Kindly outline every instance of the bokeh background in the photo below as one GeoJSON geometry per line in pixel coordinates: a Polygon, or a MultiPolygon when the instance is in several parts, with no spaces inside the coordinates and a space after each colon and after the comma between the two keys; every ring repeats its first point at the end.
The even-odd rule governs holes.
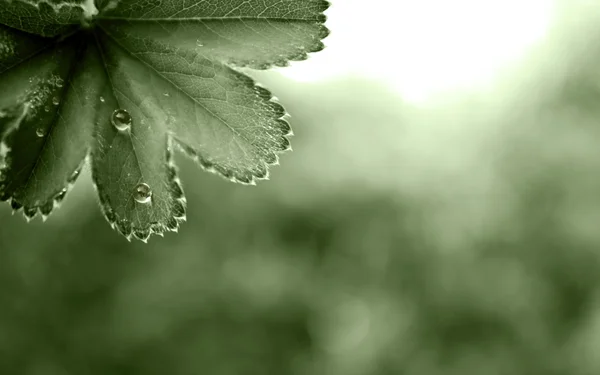
{"type": "Polygon", "coordinates": [[[271,180],[254,187],[238,186],[201,170],[183,157],[177,159],[188,200],[188,220],[177,234],[151,238],[149,244],[127,241],[111,229],[100,213],[88,172],[81,177],[62,205],[45,224],[38,219],[28,223],[5,204],[0,207],[0,375],[160,374],[189,375],[400,375],[600,374],[600,2],[579,0],[336,0],[328,12],[331,31],[327,50],[289,68],[251,74],[274,92],[292,115],[294,152],[281,156],[281,166],[272,169],[271,180]]]}

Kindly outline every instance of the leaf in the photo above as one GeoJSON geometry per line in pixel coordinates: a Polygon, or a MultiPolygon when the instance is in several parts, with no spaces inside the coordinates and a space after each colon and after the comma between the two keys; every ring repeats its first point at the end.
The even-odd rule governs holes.
{"type": "Polygon", "coordinates": [[[13,208],[25,207],[25,215],[31,219],[40,210],[43,215],[48,215],[56,202],[64,198],[69,184],[75,180],[92,143],[92,139],[95,109],[91,102],[87,101],[82,93],[91,91],[97,79],[86,73],[87,66],[98,61],[86,50],[95,48],[93,44],[86,44],[85,40],[75,38],[40,51],[25,61],[2,73],[0,79],[11,91],[0,92],[0,107],[10,108],[10,115],[3,118],[8,125],[3,138],[5,153],[0,199],[5,200],[10,198],[13,208]],[[81,59],[82,64],[74,64],[81,59]]]}
{"type": "Polygon", "coordinates": [[[273,65],[284,66],[291,60],[303,60],[307,58],[307,52],[316,52],[323,49],[322,39],[329,33],[323,24],[325,17],[322,13],[329,7],[328,2],[320,0],[294,0],[208,1],[186,0],[163,4],[160,0],[146,1],[122,0],[119,7],[108,12],[100,17],[100,24],[105,30],[128,50],[137,46],[149,48],[156,49],[155,54],[166,48],[186,51],[203,59],[259,69],[265,69],[273,65]]]}
{"type": "Polygon", "coordinates": [[[81,21],[85,14],[85,0],[1,0],[2,11],[0,11],[0,23],[13,28],[35,34],[47,37],[53,37],[74,30],[80,25],[81,21]]]}
{"type": "Polygon", "coordinates": [[[44,218],[65,195],[88,155],[103,212],[111,224],[127,238],[134,236],[145,241],[153,233],[176,231],[185,217],[185,199],[172,157],[175,148],[182,149],[203,167],[236,182],[251,184],[268,177],[268,165],[277,163],[279,153],[291,148],[287,137],[292,134],[284,109],[267,90],[236,69],[241,66],[261,69],[307,58],[307,53],[321,50],[328,31],[323,24],[328,3],[320,0],[264,0],[192,1],[188,0],[102,1],[95,3],[100,12],[94,18],[86,17],[76,33],[71,28],[75,16],[94,15],[87,3],[39,2],[8,2],[8,12],[0,18],[0,48],[0,84],[12,89],[0,92],[0,159],[0,199],[10,201],[14,209],[22,207],[27,218],[41,212],[44,218]],[[38,33],[34,36],[20,30],[38,33]]]}

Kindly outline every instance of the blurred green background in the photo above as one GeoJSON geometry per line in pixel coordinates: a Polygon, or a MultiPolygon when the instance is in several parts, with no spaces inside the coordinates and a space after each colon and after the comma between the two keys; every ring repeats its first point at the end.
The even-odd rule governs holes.
{"type": "Polygon", "coordinates": [[[344,375],[551,374],[588,375],[600,373],[600,106],[600,81],[597,68],[600,57],[600,6],[562,8],[544,37],[488,84],[467,89],[456,88],[417,103],[406,99],[388,81],[352,73],[310,81],[293,79],[278,72],[255,73],[258,79],[277,94],[292,116],[294,152],[281,156],[281,166],[272,169],[271,180],[254,187],[238,186],[201,170],[181,156],[178,163],[188,201],[188,220],[177,234],[151,238],[150,243],[128,242],[109,227],[99,210],[88,172],[83,174],[60,208],[44,223],[37,219],[27,225],[21,214],[12,217],[9,205],[0,205],[0,375],[123,374],[226,375],[251,374],[344,375]]]}

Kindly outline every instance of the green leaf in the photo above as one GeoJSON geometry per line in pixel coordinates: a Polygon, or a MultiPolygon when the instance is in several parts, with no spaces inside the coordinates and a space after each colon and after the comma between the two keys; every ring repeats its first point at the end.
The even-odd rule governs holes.
{"type": "MultiPolygon", "coordinates": [[[[37,38],[1,25],[0,26],[0,74],[22,63],[30,57],[36,54],[47,47],[44,38],[37,38]]],[[[7,111],[5,107],[3,110],[0,110],[0,138],[6,132],[8,125],[12,123],[9,117],[14,120],[15,114],[13,111],[7,111]]]]}
{"type": "Polygon", "coordinates": [[[316,52],[323,49],[322,39],[330,33],[323,24],[325,17],[322,12],[328,8],[328,2],[320,0],[262,0],[240,1],[205,1],[189,0],[165,2],[158,0],[139,1],[131,0],[121,0],[118,7],[101,16],[100,23],[108,33],[129,50],[133,48],[142,53],[151,52],[158,53],[162,50],[172,49],[182,50],[206,60],[260,69],[265,69],[273,65],[284,66],[291,60],[295,61],[307,59],[307,52],[316,52]]]}
{"type": "Polygon", "coordinates": [[[87,70],[97,62],[91,51],[96,47],[80,38],[71,38],[68,42],[55,44],[38,52],[25,61],[3,72],[0,79],[11,91],[0,92],[0,108],[8,108],[7,115],[3,119],[5,129],[2,145],[4,152],[4,167],[0,176],[3,181],[0,191],[2,200],[10,199],[14,209],[24,207],[24,214],[31,219],[38,211],[47,216],[55,204],[63,198],[71,183],[75,180],[92,145],[95,109],[89,98],[94,86],[101,82],[87,70]]]}
{"type": "Polygon", "coordinates": [[[172,158],[175,149],[182,149],[206,169],[233,181],[248,184],[268,178],[268,166],[277,163],[279,153],[291,148],[287,137],[292,134],[284,109],[267,90],[235,68],[241,66],[264,69],[274,65],[284,66],[291,60],[301,60],[324,47],[321,41],[328,34],[323,13],[329,3],[319,0],[265,0],[191,1],[187,0],[97,1],[96,6],[100,11],[96,17],[82,21],[82,15],[93,15],[88,2],[68,3],[23,1],[14,0],[9,3],[9,12],[0,18],[0,50],[0,84],[11,89],[0,93],[0,199],[10,201],[14,209],[24,208],[25,215],[30,218],[41,212],[44,218],[65,195],[88,156],[102,209],[111,225],[128,238],[132,236],[145,241],[153,233],[176,231],[185,217],[185,198],[172,158]],[[70,27],[81,22],[76,32],[70,27]]]}
{"type": "Polygon", "coordinates": [[[138,238],[145,239],[152,233],[162,233],[167,230],[177,230],[179,222],[185,220],[185,201],[175,168],[171,161],[172,147],[167,123],[159,121],[159,109],[153,107],[152,92],[147,89],[142,79],[151,82],[157,79],[152,75],[143,75],[142,71],[136,71],[141,64],[115,48],[107,48],[107,44],[102,41],[101,46],[105,74],[108,84],[103,91],[101,109],[96,136],[96,146],[92,155],[92,173],[105,214],[118,230],[126,236],[133,234],[138,238]],[[115,112],[124,108],[131,117],[131,125],[121,131],[113,124],[115,112]],[[136,201],[136,189],[141,184],[146,184],[151,190],[151,204],[144,204],[136,201]]]}
{"type": "Polygon", "coordinates": [[[0,12],[0,23],[13,28],[35,34],[48,37],[53,37],[74,29],[80,24],[85,15],[85,6],[86,0],[0,0],[2,9],[0,12]]]}

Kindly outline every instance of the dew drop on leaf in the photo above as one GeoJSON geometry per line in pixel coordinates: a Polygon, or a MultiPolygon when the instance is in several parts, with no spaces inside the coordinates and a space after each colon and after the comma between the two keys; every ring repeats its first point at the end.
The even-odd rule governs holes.
{"type": "Polygon", "coordinates": [[[126,110],[122,109],[118,109],[113,112],[111,119],[112,124],[114,125],[116,129],[120,131],[124,131],[130,128],[132,124],[132,118],[130,114],[126,110]]]}
{"type": "Polygon", "coordinates": [[[196,42],[196,44],[198,47],[202,47],[205,45],[202,43],[203,42],[198,39],[196,42]]]}
{"type": "Polygon", "coordinates": [[[68,190],[66,189],[68,188],[64,188],[55,196],[55,200],[58,202],[62,201],[66,195],[68,190]]]}
{"type": "Polygon", "coordinates": [[[136,186],[134,193],[134,199],[139,203],[149,203],[151,199],[152,195],[152,191],[148,184],[142,183],[141,183],[136,186]]]}
{"type": "Polygon", "coordinates": [[[36,131],[36,135],[41,138],[42,137],[45,135],[45,132],[43,128],[38,128],[36,131]]]}
{"type": "Polygon", "coordinates": [[[105,98],[102,96],[100,96],[99,100],[100,98],[100,102],[104,103],[105,102],[105,98]]]}
{"type": "Polygon", "coordinates": [[[80,170],[77,170],[74,172],[73,173],[69,179],[69,181],[75,181],[78,177],[80,173],[80,170]]]}
{"type": "Polygon", "coordinates": [[[57,98],[56,96],[52,98],[52,102],[55,106],[59,105],[60,102],[58,96],[57,98]]]}
{"type": "Polygon", "coordinates": [[[45,112],[50,112],[50,106],[46,105],[44,108],[45,112]]]}

